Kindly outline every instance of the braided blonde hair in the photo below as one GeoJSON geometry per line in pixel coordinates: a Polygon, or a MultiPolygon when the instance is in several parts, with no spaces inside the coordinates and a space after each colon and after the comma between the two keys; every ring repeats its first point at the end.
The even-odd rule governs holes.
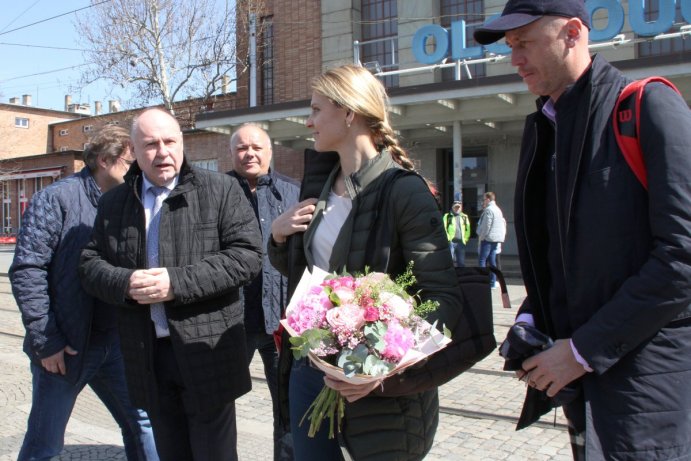
{"type": "Polygon", "coordinates": [[[384,87],[381,82],[363,67],[352,65],[344,65],[328,70],[313,80],[312,85],[312,90],[331,100],[337,106],[348,109],[361,116],[366,120],[374,143],[378,150],[387,148],[395,161],[407,170],[414,170],[414,166],[407,153],[400,145],[389,122],[388,112],[389,100],[384,87]]]}

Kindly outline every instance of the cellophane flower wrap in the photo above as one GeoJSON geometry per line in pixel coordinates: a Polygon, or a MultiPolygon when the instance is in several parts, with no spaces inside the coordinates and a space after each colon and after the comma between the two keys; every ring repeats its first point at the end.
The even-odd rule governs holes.
{"type": "MultiPolygon", "coordinates": [[[[291,336],[291,348],[296,359],[306,357],[328,375],[337,379],[363,385],[383,381],[386,377],[400,372],[446,346],[450,342],[448,331],[444,335],[422,318],[428,313],[436,309],[439,304],[431,301],[421,303],[406,291],[415,283],[411,263],[405,273],[393,281],[386,273],[370,272],[363,275],[331,274],[315,267],[312,273],[306,270],[288,306],[282,323],[291,336]]],[[[325,418],[329,420],[329,438],[333,438],[335,429],[339,430],[344,411],[345,400],[338,391],[325,386],[308,409],[301,422],[306,418],[310,421],[309,436],[314,437],[325,418]]]]}

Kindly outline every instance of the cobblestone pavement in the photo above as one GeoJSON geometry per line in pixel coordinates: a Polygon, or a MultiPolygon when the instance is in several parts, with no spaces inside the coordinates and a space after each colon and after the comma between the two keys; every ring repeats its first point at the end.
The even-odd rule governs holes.
{"type": "MultiPolygon", "coordinates": [[[[524,395],[524,385],[505,372],[501,371],[502,362],[497,354],[493,354],[470,371],[460,376],[440,389],[440,399],[443,409],[434,445],[425,461],[451,460],[476,461],[496,460],[567,461],[572,459],[562,413],[546,415],[541,423],[517,432],[513,429],[524,395]]],[[[15,460],[22,441],[31,399],[30,375],[27,358],[20,349],[24,332],[7,277],[0,276],[0,425],[0,461],[15,460]]],[[[58,460],[125,460],[121,437],[116,425],[107,411],[88,387],[79,397],[67,429],[64,452],[58,460]]],[[[262,369],[260,361],[256,355],[252,364],[253,390],[237,401],[239,441],[239,454],[242,461],[259,460],[264,461],[271,460],[272,447],[271,428],[271,405],[269,393],[262,379],[262,369]]],[[[520,285],[510,285],[510,295],[514,308],[507,311],[500,306],[498,293],[494,292],[495,335],[502,340],[525,293],[520,285]]]]}

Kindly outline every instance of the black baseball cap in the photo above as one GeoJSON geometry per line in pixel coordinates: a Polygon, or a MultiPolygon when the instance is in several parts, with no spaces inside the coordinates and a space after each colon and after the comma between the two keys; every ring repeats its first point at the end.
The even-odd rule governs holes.
{"type": "Polygon", "coordinates": [[[505,6],[501,16],[475,30],[474,37],[477,42],[484,45],[493,43],[504,37],[505,32],[525,26],[545,16],[558,16],[570,18],[576,17],[580,19],[586,27],[591,28],[589,15],[586,9],[584,0],[509,0],[505,6]]]}

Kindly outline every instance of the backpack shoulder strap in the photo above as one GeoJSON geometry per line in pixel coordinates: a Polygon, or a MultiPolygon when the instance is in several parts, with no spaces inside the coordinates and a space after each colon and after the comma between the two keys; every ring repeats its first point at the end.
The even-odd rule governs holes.
{"type": "Polygon", "coordinates": [[[613,116],[614,133],[619,148],[632,171],[644,188],[648,189],[647,173],[641,149],[639,137],[640,127],[640,108],[644,90],[647,84],[653,82],[659,82],[667,85],[679,93],[678,89],[667,79],[655,76],[629,83],[620,94],[615,105],[613,116]]]}

